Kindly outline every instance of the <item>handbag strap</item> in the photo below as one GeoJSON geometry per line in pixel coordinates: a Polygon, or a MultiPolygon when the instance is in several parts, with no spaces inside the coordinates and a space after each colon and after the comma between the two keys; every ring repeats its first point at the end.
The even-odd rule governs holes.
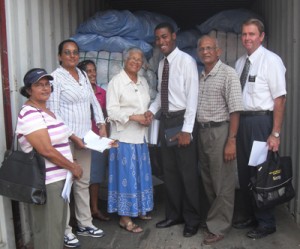
{"type": "MultiPolygon", "coordinates": [[[[18,120],[18,118],[17,118],[14,132],[12,142],[11,147],[9,151],[11,154],[12,150],[13,152],[15,148],[15,142],[17,146],[16,145],[17,151],[19,147],[19,143],[17,142],[16,131],[18,120]]],[[[41,111],[41,110],[34,106],[30,105],[28,105],[36,109],[41,115],[42,116],[45,123],[47,125],[45,118],[41,111]]],[[[22,107],[19,112],[20,114],[21,110],[25,107],[25,105],[23,106],[22,107]]],[[[35,150],[34,147],[33,149],[35,150]]]]}

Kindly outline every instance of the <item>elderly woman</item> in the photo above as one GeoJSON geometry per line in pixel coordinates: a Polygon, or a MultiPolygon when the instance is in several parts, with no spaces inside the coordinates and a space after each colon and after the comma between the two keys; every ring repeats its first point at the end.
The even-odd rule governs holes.
{"type": "MultiPolygon", "coordinates": [[[[88,78],[84,72],[77,68],[79,60],[79,48],[76,42],[72,40],[64,40],[59,44],[58,51],[58,55],[60,66],[52,73],[53,79],[53,85],[54,89],[48,102],[49,107],[54,113],[59,115],[70,128],[78,137],[83,138],[92,127],[91,122],[91,105],[93,110],[95,120],[99,129],[99,136],[106,136],[106,129],[103,114],[100,106],[95,96],[88,78]]],[[[73,192],[75,203],[75,214],[77,221],[77,235],[96,237],[102,237],[104,232],[93,225],[90,207],[89,185],[90,177],[91,151],[84,148],[77,148],[71,144],[72,151],[74,159],[83,167],[83,175],[81,179],[73,183],[73,192]]],[[[79,246],[79,241],[73,233],[71,227],[67,225],[65,233],[65,246],[74,248],[79,246]]]]}
{"type": "MultiPolygon", "coordinates": [[[[107,162],[108,150],[101,153],[97,151],[91,151],[91,164],[90,185],[89,189],[90,191],[90,204],[92,217],[98,219],[102,221],[108,221],[111,219],[107,215],[103,214],[98,207],[98,196],[100,185],[105,179],[107,166],[107,162]]],[[[105,118],[107,117],[106,108],[106,92],[104,89],[97,85],[97,71],[95,63],[91,60],[85,60],[78,63],[78,68],[86,72],[92,87],[95,95],[102,109],[105,118]]],[[[92,113],[92,130],[97,133],[99,131],[92,113]]]]}
{"type": "Polygon", "coordinates": [[[144,115],[150,103],[149,88],[146,79],[138,75],[138,71],[142,68],[144,58],[143,53],[139,48],[131,48],[124,53],[124,68],[118,75],[114,76],[108,85],[107,96],[107,110],[111,125],[111,133],[110,137],[119,141],[119,147],[110,149],[109,168],[108,203],[108,213],[117,212],[120,217],[119,226],[130,232],[138,233],[144,230],[132,221],[131,217],[139,217],[142,219],[151,219],[146,213],[153,209],[153,197],[152,176],[148,148],[146,143],[147,127],[149,124],[144,115]]]}
{"type": "Polygon", "coordinates": [[[53,77],[47,73],[44,69],[38,68],[34,68],[26,73],[24,80],[24,86],[20,89],[20,93],[28,99],[24,104],[19,114],[16,130],[21,149],[25,152],[30,152],[33,148],[41,154],[45,158],[46,174],[47,201],[45,205],[29,205],[34,244],[34,248],[57,249],[62,249],[64,241],[63,235],[67,216],[67,202],[61,196],[64,184],[66,178],[67,170],[71,171],[75,179],[80,179],[82,172],[82,168],[73,160],[68,140],[69,138],[79,146],[83,146],[82,141],[71,133],[69,129],[58,116],[46,108],[46,103],[51,93],[52,88],[49,80],[53,80],[53,77]]]}

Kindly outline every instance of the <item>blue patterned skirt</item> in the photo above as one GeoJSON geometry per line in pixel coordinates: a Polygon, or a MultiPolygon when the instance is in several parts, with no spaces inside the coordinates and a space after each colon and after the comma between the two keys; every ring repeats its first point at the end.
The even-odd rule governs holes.
{"type": "Polygon", "coordinates": [[[153,209],[153,194],[152,177],[149,153],[147,143],[139,144],[132,144],[120,142],[118,148],[111,148],[109,158],[109,171],[108,194],[108,212],[111,213],[116,212],[121,216],[137,217],[139,215],[144,215],[153,209]]]}

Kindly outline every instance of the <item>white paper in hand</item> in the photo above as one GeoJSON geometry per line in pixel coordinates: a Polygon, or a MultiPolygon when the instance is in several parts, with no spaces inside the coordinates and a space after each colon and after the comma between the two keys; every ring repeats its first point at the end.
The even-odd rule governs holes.
{"type": "Polygon", "coordinates": [[[102,152],[107,149],[109,149],[111,148],[111,144],[115,141],[113,140],[105,137],[101,137],[95,133],[91,130],[84,136],[84,141],[85,145],[87,148],[101,152],[102,152]]]}
{"type": "Polygon", "coordinates": [[[268,152],[268,147],[266,142],[256,141],[254,141],[252,147],[250,156],[248,164],[250,166],[256,166],[266,161],[268,152]]]}

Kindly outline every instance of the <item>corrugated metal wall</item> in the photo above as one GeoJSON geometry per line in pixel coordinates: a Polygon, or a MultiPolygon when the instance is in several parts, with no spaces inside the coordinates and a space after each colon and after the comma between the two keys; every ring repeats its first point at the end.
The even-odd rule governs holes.
{"type": "Polygon", "coordinates": [[[9,71],[12,96],[12,104],[16,104],[12,109],[18,109],[20,102],[20,96],[17,91],[22,84],[22,79],[27,70],[33,67],[43,67],[51,73],[58,65],[57,56],[57,48],[59,43],[64,39],[68,38],[75,33],[78,24],[93,14],[98,10],[105,6],[104,1],[91,0],[87,1],[83,0],[29,0],[6,0],[7,23],[9,60],[9,71]]]}
{"type": "Polygon", "coordinates": [[[281,141],[281,155],[292,155],[294,173],[294,185],[297,190],[296,198],[290,203],[290,211],[295,217],[298,224],[300,223],[300,208],[299,204],[300,192],[300,153],[299,132],[300,112],[299,108],[300,102],[300,90],[299,77],[300,72],[299,68],[300,64],[300,26],[299,28],[300,18],[299,14],[300,10],[300,2],[297,0],[287,0],[283,1],[279,0],[265,0],[257,2],[258,11],[264,16],[268,34],[268,45],[270,49],[281,56],[287,69],[286,77],[287,81],[287,101],[285,118],[281,141]]]}

